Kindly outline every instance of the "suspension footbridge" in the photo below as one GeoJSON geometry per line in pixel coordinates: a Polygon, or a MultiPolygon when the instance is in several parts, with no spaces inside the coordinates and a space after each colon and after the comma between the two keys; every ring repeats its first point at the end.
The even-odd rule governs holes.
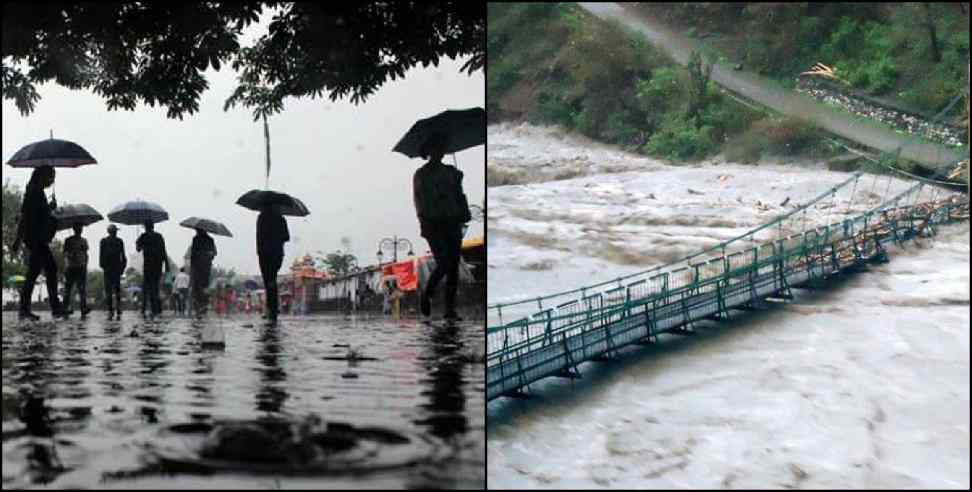
{"type": "Polygon", "coordinates": [[[814,207],[832,209],[839,196],[847,196],[848,211],[865,186],[878,187],[879,175],[867,176],[858,173],[788,213],[739,236],[675,262],[605,282],[537,298],[489,306],[490,325],[487,329],[487,401],[506,396],[522,396],[530,384],[549,377],[580,378],[580,363],[609,359],[619,350],[630,345],[656,343],[661,335],[691,335],[694,323],[704,319],[727,319],[730,310],[752,310],[766,307],[771,300],[792,298],[791,288],[817,286],[830,277],[857,272],[870,263],[888,261],[888,245],[934,235],[940,224],[969,219],[968,196],[946,196],[933,182],[921,180],[895,196],[886,196],[890,186],[890,174],[883,202],[865,212],[832,222],[829,212],[826,224],[807,227],[807,211],[814,207]]]}

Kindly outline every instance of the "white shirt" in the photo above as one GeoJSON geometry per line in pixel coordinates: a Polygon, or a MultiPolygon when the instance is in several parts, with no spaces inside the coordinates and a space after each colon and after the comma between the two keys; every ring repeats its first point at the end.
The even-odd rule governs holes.
{"type": "Polygon", "coordinates": [[[179,272],[176,276],[174,283],[175,289],[185,289],[189,288],[189,284],[190,280],[189,276],[183,272],[179,272]]]}

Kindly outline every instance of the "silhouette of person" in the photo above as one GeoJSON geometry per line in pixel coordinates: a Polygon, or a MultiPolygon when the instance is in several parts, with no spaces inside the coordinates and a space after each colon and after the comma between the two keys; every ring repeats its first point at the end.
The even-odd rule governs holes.
{"type": "Polygon", "coordinates": [[[196,228],[197,233],[192,242],[190,252],[190,262],[192,286],[193,309],[197,316],[201,316],[205,313],[209,300],[205,294],[210,282],[213,260],[217,253],[213,238],[203,229],[196,228]]]}
{"type": "Polygon", "coordinates": [[[86,318],[91,309],[87,305],[87,293],[86,288],[88,257],[88,242],[81,234],[84,226],[76,223],[73,227],[74,235],[67,238],[64,243],[63,250],[66,265],[65,272],[65,285],[64,306],[68,313],[74,312],[70,307],[73,287],[77,284],[82,319],[86,318]]]}
{"type": "Polygon", "coordinates": [[[176,290],[177,310],[181,316],[186,314],[186,305],[189,298],[190,276],[185,272],[185,268],[184,266],[180,268],[180,272],[176,276],[174,282],[175,292],[176,290]]]}
{"type": "Polygon", "coordinates": [[[120,286],[121,278],[127,266],[127,260],[124,250],[124,241],[117,236],[117,226],[111,223],[107,229],[109,235],[100,241],[100,253],[99,264],[104,273],[104,280],[107,312],[108,311],[108,320],[112,320],[113,308],[113,301],[112,296],[114,296],[117,319],[121,320],[121,290],[120,286]]]}
{"type": "Polygon", "coordinates": [[[442,134],[432,134],[421,148],[423,158],[429,157],[429,161],[415,171],[413,179],[413,199],[421,230],[421,236],[426,238],[432,252],[436,265],[420,295],[420,310],[425,317],[431,315],[431,299],[439,282],[446,276],[444,318],[448,321],[460,320],[455,310],[456,293],[458,285],[458,272],[464,224],[472,219],[466,196],[462,189],[463,172],[442,163],[447,138],[442,134]]]}
{"type": "Polygon", "coordinates": [[[143,268],[143,287],[142,291],[143,303],[148,302],[150,306],[151,317],[161,314],[161,301],[159,291],[163,267],[167,273],[169,269],[164,239],[161,234],[155,231],[153,223],[146,221],[144,224],[146,231],[141,234],[136,242],[136,250],[143,252],[144,263],[143,268]]]}
{"type": "Polygon", "coordinates": [[[21,291],[19,318],[34,320],[40,319],[30,311],[30,301],[36,280],[42,270],[45,274],[49,303],[53,317],[65,317],[66,313],[57,295],[57,285],[58,281],[57,266],[50,248],[50,243],[56,231],[56,220],[53,216],[54,203],[48,203],[43,190],[55,182],[55,169],[50,166],[42,166],[34,169],[26,188],[21,209],[20,220],[12,250],[16,253],[22,241],[27,255],[27,275],[21,291]]]}
{"type": "Polygon", "coordinates": [[[268,323],[272,326],[276,324],[279,311],[278,306],[278,297],[277,274],[283,262],[284,254],[283,245],[290,240],[289,232],[286,221],[276,208],[271,205],[265,205],[258,216],[257,225],[257,249],[261,273],[266,292],[267,314],[268,323]]]}

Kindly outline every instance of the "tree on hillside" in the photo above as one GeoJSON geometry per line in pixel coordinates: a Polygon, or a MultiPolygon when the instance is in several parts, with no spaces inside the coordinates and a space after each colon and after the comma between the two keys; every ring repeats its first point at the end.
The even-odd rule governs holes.
{"type": "Polygon", "coordinates": [[[712,67],[711,63],[704,63],[700,54],[698,51],[692,51],[687,67],[690,81],[689,88],[689,101],[687,115],[691,118],[695,119],[697,128],[701,127],[701,122],[698,116],[705,108],[707,102],[708,86],[711,75],[712,67]]]}
{"type": "Polygon", "coordinates": [[[23,192],[17,187],[12,185],[6,180],[2,186],[2,274],[4,283],[9,276],[16,275],[24,275],[26,270],[21,255],[12,253],[12,244],[16,236],[16,229],[23,197],[23,192]]]}
{"type": "Polygon", "coordinates": [[[927,31],[929,36],[930,46],[932,53],[932,60],[937,63],[941,61],[941,54],[938,40],[937,31],[929,3],[922,2],[924,16],[923,21],[924,26],[927,31]]]}
{"type": "Polygon", "coordinates": [[[3,3],[2,79],[4,99],[12,99],[23,115],[31,113],[40,97],[35,86],[51,81],[72,89],[90,89],[105,99],[109,108],[133,110],[138,102],[166,107],[168,117],[181,119],[198,111],[200,94],[209,86],[201,72],[230,63],[239,74],[239,85],[225,103],[224,110],[239,104],[253,109],[254,119],[281,111],[285,97],[317,97],[327,94],[332,101],[348,96],[356,104],[364,101],[387,81],[403,77],[406,70],[418,65],[437,65],[441,57],[471,57],[461,70],[471,74],[485,65],[485,6],[478,2],[335,2],[189,3],[167,2],[3,3]],[[265,8],[275,12],[268,31],[249,47],[240,47],[238,39],[244,28],[257,21],[265,8]]]}

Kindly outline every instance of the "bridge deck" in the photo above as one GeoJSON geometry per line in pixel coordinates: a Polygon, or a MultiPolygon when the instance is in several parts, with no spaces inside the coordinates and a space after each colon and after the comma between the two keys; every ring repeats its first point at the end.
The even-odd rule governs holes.
{"type": "Polygon", "coordinates": [[[933,225],[968,218],[968,199],[954,199],[881,210],[879,215],[869,214],[834,225],[824,226],[751,249],[720,257],[572,301],[502,326],[489,328],[487,332],[487,400],[516,394],[535,381],[554,376],[575,374],[580,363],[601,358],[627,345],[654,341],[659,334],[683,332],[692,322],[721,315],[734,308],[754,308],[770,297],[788,297],[790,287],[802,286],[858,267],[868,262],[884,260],[887,254],[883,244],[908,240],[918,235],[931,233],[933,225]]]}

